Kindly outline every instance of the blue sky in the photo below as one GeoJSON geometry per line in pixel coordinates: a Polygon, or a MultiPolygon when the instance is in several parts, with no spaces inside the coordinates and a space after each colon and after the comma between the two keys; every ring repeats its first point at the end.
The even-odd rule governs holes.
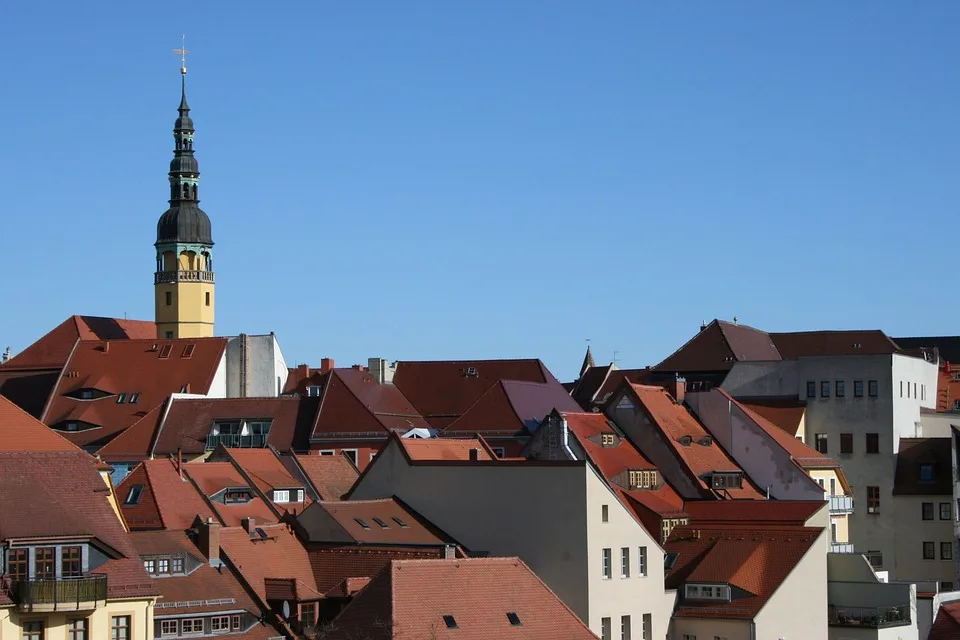
{"type": "Polygon", "coordinates": [[[617,355],[622,366],[654,364],[690,337],[703,319],[729,318],[770,330],[881,328],[892,334],[956,334],[957,297],[952,287],[960,182],[960,39],[960,4],[954,0],[843,2],[692,1],[676,2],[535,0],[326,2],[258,2],[146,3],[60,0],[12,3],[0,24],[7,62],[0,82],[5,138],[0,164],[3,188],[0,342],[21,349],[72,313],[152,319],[155,224],[167,205],[167,174],[179,88],[179,34],[188,35],[188,95],[197,129],[202,205],[214,224],[218,334],[276,332],[290,364],[332,356],[343,366],[374,356],[396,359],[539,357],[561,378],[574,377],[588,337],[600,362],[617,355]]]}

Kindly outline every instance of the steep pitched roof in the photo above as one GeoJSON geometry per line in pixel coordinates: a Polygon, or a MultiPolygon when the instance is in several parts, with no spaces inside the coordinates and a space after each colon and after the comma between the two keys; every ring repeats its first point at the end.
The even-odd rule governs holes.
{"type": "Polygon", "coordinates": [[[38,452],[0,452],[0,539],[63,537],[93,538],[106,548],[106,555],[111,558],[96,571],[108,574],[108,598],[154,595],[156,591],[138,559],[129,537],[109,501],[109,488],[100,474],[98,463],[86,452],[61,450],[38,452]]]}
{"type": "Polygon", "coordinates": [[[901,349],[933,348],[937,349],[941,359],[951,363],[956,363],[960,364],[960,336],[932,336],[928,337],[917,337],[891,338],[901,349]]]}
{"type": "Polygon", "coordinates": [[[119,462],[126,462],[149,459],[157,435],[167,414],[167,410],[173,400],[172,396],[149,411],[142,417],[124,430],[96,452],[104,460],[119,462]]]}
{"type": "Polygon", "coordinates": [[[44,413],[43,421],[52,427],[61,428],[68,422],[77,422],[82,430],[66,432],[66,437],[78,445],[103,445],[161,403],[170,395],[187,387],[190,392],[204,394],[208,392],[223,358],[227,342],[226,338],[192,338],[173,340],[80,341],[64,367],[64,372],[44,413]],[[96,389],[102,397],[84,400],[73,396],[83,389],[96,389]],[[133,394],[139,394],[137,403],[131,403],[133,394]],[[121,404],[119,394],[127,394],[121,404]]]}
{"type": "Polygon", "coordinates": [[[517,381],[499,380],[490,387],[473,406],[443,429],[443,434],[462,433],[476,433],[506,435],[527,435],[534,430],[547,415],[555,409],[563,411],[579,411],[580,407],[562,387],[559,383],[536,383],[517,381]]]}
{"type": "Polygon", "coordinates": [[[933,437],[929,438],[900,438],[893,491],[893,495],[952,495],[953,484],[952,477],[951,437],[933,437]],[[920,469],[925,465],[933,465],[933,481],[921,481],[920,469]]]}
{"type": "Polygon", "coordinates": [[[76,445],[51,430],[42,423],[5,398],[0,396],[0,452],[27,451],[79,451],[76,445]]]}
{"type": "Polygon", "coordinates": [[[793,438],[799,433],[800,424],[804,417],[806,408],[806,403],[794,397],[790,398],[736,398],[739,403],[754,413],[761,416],[779,428],[793,438]]]}
{"type": "Polygon", "coordinates": [[[664,547],[667,554],[677,554],[676,561],[665,580],[666,589],[679,589],[680,601],[674,612],[674,617],[749,620],[755,617],[823,533],[821,528],[796,526],[770,527],[715,526],[710,528],[690,525],[675,527],[664,547]],[[743,597],[736,597],[729,602],[715,601],[691,601],[684,597],[682,588],[685,583],[703,583],[728,584],[739,588],[748,593],[743,597]]]}
{"type": "Polygon", "coordinates": [[[742,527],[755,526],[770,527],[785,526],[789,527],[806,526],[813,516],[826,507],[827,501],[760,500],[750,501],[687,501],[686,511],[690,518],[690,527],[726,526],[730,525],[742,527]]]}
{"type": "Polygon", "coordinates": [[[576,402],[585,410],[590,410],[593,406],[594,400],[610,373],[617,367],[612,363],[608,365],[598,366],[593,366],[582,372],[580,376],[573,385],[569,392],[576,402]]]}
{"type": "Polygon", "coordinates": [[[433,461],[450,460],[469,461],[472,449],[477,451],[478,460],[494,460],[498,458],[482,438],[444,438],[402,438],[398,440],[408,458],[412,460],[429,460],[433,461]]]}
{"type": "Polygon", "coordinates": [[[499,360],[398,362],[393,382],[433,428],[443,429],[473,406],[499,380],[513,380],[540,383],[558,383],[539,359],[521,360],[499,360]]]}
{"type": "Polygon", "coordinates": [[[122,480],[116,490],[121,511],[131,530],[163,529],[182,530],[189,528],[198,516],[204,521],[217,516],[186,476],[181,480],[174,461],[166,459],[145,460],[122,480]],[[142,487],[139,498],[136,502],[129,502],[130,492],[137,485],[142,487]]]}
{"type": "Polygon", "coordinates": [[[0,365],[0,395],[8,399],[36,418],[40,418],[47,403],[60,377],[61,369],[39,369],[21,368],[14,366],[0,365]]]}
{"type": "Polygon", "coordinates": [[[471,558],[451,560],[394,560],[377,575],[334,621],[331,640],[344,640],[361,636],[379,640],[405,637],[476,640],[494,637],[534,640],[595,640],[595,636],[519,558],[471,558]],[[514,625],[507,614],[514,614],[518,620],[514,625]],[[444,620],[449,617],[455,628],[444,620]]]}
{"type": "Polygon", "coordinates": [[[312,438],[349,436],[362,434],[385,435],[395,431],[403,433],[415,428],[430,428],[399,388],[390,384],[380,384],[367,372],[354,369],[333,369],[325,376],[320,405],[312,431],[312,438]]]}
{"type": "Polygon", "coordinates": [[[228,489],[250,489],[252,495],[248,502],[227,504],[211,501],[211,505],[218,516],[218,520],[228,526],[238,526],[244,518],[254,517],[257,522],[275,522],[279,519],[272,507],[259,496],[231,462],[204,462],[183,465],[184,472],[204,496],[211,498],[228,489]]]}
{"type": "MultiPolygon", "coordinates": [[[[676,402],[663,387],[625,383],[625,387],[630,389],[660,432],[686,470],[687,475],[706,492],[712,492],[707,475],[715,471],[743,471],[684,406],[676,402]],[[689,446],[682,443],[685,438],[689,438],[689,446]]],[[[764,496],[744,472],[742,488],[727,489],[731,497],[737,499],[758,499],[764,496]]]]}
{"type": "Polygon", "coordinates": [[[686,343],[654,368],[660,371],[685,373],[717,371],[729,371],[736,361],[778,361],[782,358],[768,333],[746,325],[731,323],[715,319],[686,343]]]}
{"type": "Polygon", "coordinates": [[[315,502],[301,513],[297,519],[308,542],[378,545],[417,545],[442,546],[448,544],[456,544],[454,540],[428,522],[406,505],[394,498],[372,500],[354,500],[331,502],[315,502]]]}
{"type": "Polygon", "coordinates": [[[259,526],[268,535],[267,539],[252,536],[241,527],[229,527],[221,529],[219,538],[222,554],[263,602],[268,601],[266,579],[290,579],[295,581],[297,592],[302,599],[319,598],[324,594],[318,590],[307,551],[287,525],[278,524],[259,526]]]}
{"type": "MultiPolygon", "coordinates": [[[[305,483],[293,477],[271,448],[261,449],[225,448],[221,445],[206,462],[224,459],[233,463],[236,468],[252,481],[259,491],[270,500],[272,491],[276,489],[285,489],[295,491],[304,488],[304,502],[292,504],[296,509],[300,509],[313,501],[306,489],[305,483]]],[[[288,504],[274,504],[280,512],[287,508],[288,504]]]]}
{"type": "Polygon", "coordinates": [[[817,331],[782,333],[771,333],[770,336],[783,359],[790,360],[803,357],[850,355],[877,355],[897,353],[901,348],[881,330],[853,330],[851,331],[817,331]]]}
{"type": "Polygon", "coordinates": [[[327,501],[339,500],[347,493],[354,484],[359,476],[359,471],[349,458],[345,456],[309,455],[298,455],[294,457],[298,465],[321,499],[327,501]]]}
{"type": "Polygon", "coordinates": [[[155,322],[75,315],[70,317],[0,367],[11,366],[41,368],[60,368],[65,365],[77,340],[96,340],[157,339],[155,322]]]}

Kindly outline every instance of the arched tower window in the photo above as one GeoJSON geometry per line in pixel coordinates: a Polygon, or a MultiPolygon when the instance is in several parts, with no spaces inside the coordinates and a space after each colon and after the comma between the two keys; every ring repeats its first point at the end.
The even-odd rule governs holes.
{"type": "Polygon", "coordinates": [[[192,196],[194,200],[197,200],[197,188],[198,188],[196,184],[195,183],[192,187],[192,196]]]}
{"type": "Polygon", "coordinates": [[[183,184],[182,191],[182,197],[185,199],[189,199],[189,185],[187,184],[183,184]]]}

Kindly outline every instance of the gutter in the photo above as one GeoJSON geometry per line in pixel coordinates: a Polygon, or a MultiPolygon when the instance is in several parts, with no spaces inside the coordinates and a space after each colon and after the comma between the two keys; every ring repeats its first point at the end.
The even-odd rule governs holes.
{"type": "Polygon", "coordinates": [[[572,451],[569,445],[569,432],[567,422],[565,418],[561,416],[561,436],[562,448],[569,457],[570,460],[577,460],[577,458],[572,451]]]}

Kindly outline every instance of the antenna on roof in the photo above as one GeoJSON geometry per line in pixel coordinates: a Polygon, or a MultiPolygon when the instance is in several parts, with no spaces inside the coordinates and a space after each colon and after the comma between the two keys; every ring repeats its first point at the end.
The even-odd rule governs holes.
{"type": "Polygon", "coordinates": [[[733,324],[736,325],[738,324],[738,318],[739,317],[735,316],[733,318],[733,324]]]}

